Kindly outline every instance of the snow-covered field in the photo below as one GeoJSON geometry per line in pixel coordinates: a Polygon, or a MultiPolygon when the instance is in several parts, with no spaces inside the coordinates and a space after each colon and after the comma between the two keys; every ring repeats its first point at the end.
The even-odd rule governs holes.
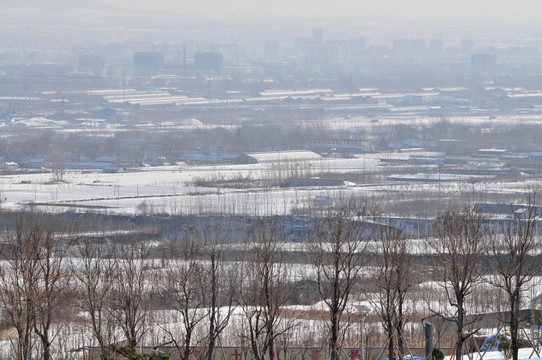
{"type": "MultiPolygon", "coordinates": [[[[143,202],[150,203],[157,212],[177,214],[191,212],[229,212],[250,214],[265,213],[271,214],[288,212],[297,199],[322,192],[317,190],[305,191],[286,189],[258,189],[250,191],[244,190],[194,187],[190,184],[199,179],[222,179],[249,178],[253,180],[274,178],[279,175],[277,167],[271,164],[251,165],[203,166],[193,167],[185,166],[149,167],[136,172],[116,173],[112,174],[88,171],[66,171],[62,183],[52,183],[52,174],[12,175],[0,177],[0,195],[3,208],[16,209],[23,208],[33,203],[47,203],[46,210],[59,211],[85,209],[101,209],[116,213],[135,213],[137,206],[143,202]]],[[[375,166],[379,160],[374,156],[366,159],[318,161],[301,164],[314,173],[328,170],[341,171],[359,171],[364,166],[375,166]]]]}
{"type": "MultiPolygon", "coordinates": [[[[323,195],[340,198],[396,192],[429,193],[439,193],[450,196],[469,191],[472,185],[461,180],[438,183],[433,181],[425,182],[387,182],[367,184],[346,183],[342,186],[282,188],[264,188],[238,189],[214,187],[197,187],[192,184],[199,180],[233,179],[268,180],[277,180],[295,171],[302,171],[305,176],[325,172],[333,174],[339,180],[344,173],[382,171],[382,158],[407,159],[412,153],[394,153],[390,154],[367,154],[351,159],[326,159],[279,165],[270,164],[205,166],[180,165],[157,167],[145,167],[136,172],[114,173],[105,173],[94,171],[65,171],[62,182],[53,182],[51,173],[0,176],[0,191],[1,207],[7,209],[23,209],[31,206],[50,211],[82,211],[91,210],[112,213],[133,214],[144,209],[157,213],[179,214],[202,213],[227,213],[251,215],[276,215],[289,214],[292,210],[311,206],[314,197],[323,195]]],[[[485,181],[482,186],[485,193],[514,194],[528,186],[541,185],[541,181],[530,180],[522,182],[485,181]]],[[[476,184],[478,192],[483,184],[476,184]]],[[[435,171],[428,166],[428,172],[435,171]]]]}

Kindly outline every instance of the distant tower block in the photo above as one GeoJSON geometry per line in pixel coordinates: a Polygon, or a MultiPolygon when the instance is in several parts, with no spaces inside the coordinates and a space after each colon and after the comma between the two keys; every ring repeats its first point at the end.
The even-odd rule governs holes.
{"type": "Polygon", "coordinates": [[[429,53],[430,57],[434,58],[438,58],[442,56],[443,50],[443,43],[441,39],[431,39],[429,42],[429,53]]]}
{"type": "Polygon", "coordinates": [[[135,68],[144,69],[158,69],[163,67],[165,63],[165,57],[163,53],[155,52],[136,52],[133,59],[135,68]]]}
{"type": "Polygon", "coordinates": [[[314,44],[323,45],[324,39],[324,29],[321,27],[317,27],[319,28],[313,28],[312,31],[312,39],[314,44]]]}
{"type": "Polygon", "coordinates": [[[462,39],[460,46],[461,55],[463,55],[470,56],[474,54],[475,46],[474,40],[465,38],[466,39],[462,39]]]}
{"type": "Polygon", "coordinates": [[[277,41],[265,41],[264,46],[264,56],[266,60],[274,61],[278,60],[280,56],[279,51],[279,45],[277,41]]]}
{"type": "Polygon", "coordinates": [[[200,70],[220,72],[223,68],[223,56],[221,53],[211,52],[206,53],[196,53],[194,57],[194,66],[196,70],[200,70]]]}

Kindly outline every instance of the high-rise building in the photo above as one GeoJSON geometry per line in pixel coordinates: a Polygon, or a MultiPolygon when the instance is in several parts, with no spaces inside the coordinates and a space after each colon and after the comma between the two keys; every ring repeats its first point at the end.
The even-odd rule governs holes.
{"type": "Polygon", "coordinates": [[[221,53],[211,52],[207,52],[205,53],[196,53],[194,56],[194,68],[197,70],[204,70],[221,71],[223,68],[223,56],[221,53]]]}
{"type": "Polygon", "coordinates": [[[396,57],[402,59],[404,59],[410,57],[410,41],[407,39],[395,39],[393,42],[393,49],[396,57]]]}
{"type": "Polygon", "coordinates": [[[79,67],[86,68],[104,68],[106,65],[106,60],[105,56],[101,55],[91,54],[87,54],[89,55],[81,55],[79,58],[79,67]]]}
{"type": "Polygon", "coordinates": [[[429,48],[428,55],[433,58],[438,58],[442,56],[443,50],[443,43],[441,39],[431,39],[429,42],[429,48]]]}
{"type": "Polygon", "coordinates": [[[264,58],[267,60],[273,61],[277,61],[278,60],[280,56],[279,49],[279,45],[277,41],[265,41],[264,44],[264,58]]]}
{"type": "Polygon", "coordinates": [[[426,53],[426,45],[424,40],[422,39],[411,39],[410,42],[410,57],[416,58],[420,58],[425,57],[426,53]]]}
{"type": "Polygon", "coordinates": [[[165,58],[163,53],[155,52],[136,52],[134,55],[134,67],[138,69],[158,69],[163,67],[165,63],[165,58]]]}
{"type": "Polygon", "coordinates": [[[460,45],[460,49],[461,55],[470,56],[474,54],[475,44],[473,40],[465,38],[464,40],[463,38],[460,45]]]}
{"type": "Polygon", "coordinates": [[[312,28],[312,40],[313,44],[319,45],[323,45],[324,41],[324,30],[322,27],[312,28]]]}

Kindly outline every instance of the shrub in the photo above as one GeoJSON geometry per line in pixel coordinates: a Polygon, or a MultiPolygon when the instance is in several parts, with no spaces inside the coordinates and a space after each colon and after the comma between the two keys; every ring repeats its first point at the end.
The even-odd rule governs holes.
{"type": "Polygon", "coordinates": [[[435,360],[443,360],[444,358],[444,353],[438,348],[434,348],[432,352],[432,359],[435,360]]]}
{"type": "Polygon", "coordinates": [[[147,353],[143,354],[138,354],[134,348],[127,346],[119,346],[111,345],[110,347],[112,351],[119,355],[123,356],[124,358],[132,360],[166,360],[171,359],[169,355],[156,352],[147,353]]]}

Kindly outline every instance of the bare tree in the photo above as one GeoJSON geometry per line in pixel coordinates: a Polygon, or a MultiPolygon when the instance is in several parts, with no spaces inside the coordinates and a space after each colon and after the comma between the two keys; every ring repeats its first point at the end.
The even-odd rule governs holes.
{"type": "Polygon", "coordinates": [[[318,289],[320,296],[328,308],[330,324],[329,339],[328,343],[331,360],[338,360],[342,341],[340,334],[341,319],[353,290],[359,279],[359,275],[365,260],[366,241],[371,235],[374,228],[372,224],[360,221],[360,217],[366,214],[365,209],[350,205],[341,206],[336,210],[331,210],[323,217],[316,219],[310,232],[310,247],[317,276],[318,289]]]}
{"type": "Polygon", "coordinates": [[[529,200],[522,213],[512,222],[505,222],[499,232],[493,235],[489,247],[489,252],[492,262],[492,269],[496,275],[492,283],[495,287],[503,291],[507,298],[509,315],[505,318],[510,331],[511,349],[513,360],[518,360],[520,322],[523,320],[520,313],[520,308],[523,299],[524,293],[532,287],[531,282],[535,276],[539,275],[542,268],[542,264],[535,257],[535,251],[539,251],[542,244],[542,238],[535,235],[537,224],[537,217],[535,205],[536,191],[529,195],[529,200]]]}
{"type": "Polygon", "coordinates": [[[52,142],[55,145],[51,145],[49,153],[47,159],[50,165],[51,170],[53,174],[53,182],[62,182],[64,174],[65,168],[66,156],[66,152],[64,148],[65,145],[63,141],[52,142]]]}
{"type": "Polygon", "coordinates": [[[29,359],[32,355],[33,345],[32,332],[38,336],[41,356],[45,360],[51,359],[51,347],[56,335],[52,330],[52,325],[62,306],[68,303],[70,290],[68,284],[68,272],[64,263],[66,253],[70,243],[71,236],[55,236],[52,223],[45,219],[39,217],[34,219],[29,218],[21,219],[17,222],[15,232],[8,235],[8,265],[2,268],[0,275],[0,287],[4,290],[1,297],[3,306],[17,332],[16,348],[15,352],[18,359],[29,359]]]}
{"type": "Polygon", "coordinates": [[[31,358],[33,347],[32,335],[35,321],[35,316],[32,290],[36,287],[33,283],[37,281],[40,269],[36,260],[38,255],[35,245],[36,232],[39,228],[28,226],[25,221],[19,220],[13,233],[8,234],[6,240],[7,244],[5,255],[7,260],[0,270],[0,298],[2,309],[5,313],[10,324],[15,328],[17,336],[14,342],[14,358],[18,360],[26,360],[31,358]]]}
{"type": "Polygon", "coordinates": [[[254,219],[250,226],[245,253],[251,255],[246,262],[246,269],[244,273],[245,280],[243,284],[242,303],[248,329],[247,336],[254,356],[257,360],[276,359],[276,343],[278,338],[293,327],[293,323],[285,318],[282,313],[281,307],[285,305],[287,297],[286,286],[288,279],[288,273],[283,262],[283,255],[278,245],[279,237],[277,224],[274,219],[254,219]]]}
{"type": "Polygon", "coordinates": [[[87,313],[89,317],[91,331],[99,347],[101,360],[106,360],[110,358],[110,350],[108,346],[111,343],[113,334],[110,325],[110,315],[109,303],[112,284],[111,280],[114,274],[114,264],[111,258],[111,249],[106,249],[107,245],[103,245],[99,243],[93,243],[90,239],[86,238],[80,246],[78,254],[80,258],[79,265],[72,264],[72,272],[77,279],[81,288],[77,297],[77,304],[79,308],[87,313]]]}
{"type": "Polygon", "coordinates": [[[180,353],[182,360],[189,360],[193,350],[194,337],[196,328],[206,317],[206,310],[202,309],[204,305],[207,294],[206,284],[202,275],[204,274],[204,267],[198,257],[202,244],[186,239],[179,242],[178,246],[171,249],[171,253],[167,257],[163,271],[165,272],[165,279],[160,281],[160,293],[170,308],[174,309],[180,316],[180,321],[182,325],[181,331],[175,331],[164,325],[160,325],[170,338],[180,353]]]}
{"type": "Polygon", "coordinates": [[[54,320],[54,316],[68,303],[71,298],[71,290],[69,280],[70,273],[68,268],[65,263],[67,251],[71,245],[72,237],[72,233],[70,229],[63,237],[55,236],[51,225],[36,224],[34,232],[36,241],[35,245],[38,251],[37,258],[39,273],[38,281],[33,282],[34,286],[32,293],[34,297],[34,308],[36,319],[34,326],[34,330],[40,340],[44,360],[51,360],[51,351],[52,343],[57,334],[52,331],[52,325],[54,320]]]}
{"type": "Polygon", "coordinates": [[[207,307],[209,311],[208,316],[208,324],[206,354],[207,360],[212,360],[214,351],[220,336],[228,324],[235,308],[236,290],[240,281],[236,276],[237,266],[231,265],[224,265],[222,258],[222,250],[218,244],[207,243],[203,250],[203,254],[210,263],[206,266],[204,275],[207,282],[207,307]]]}
{"type": "Polygon", "coordinates": [[[477,330],[468,328],[474,323],[467,318],[467,302],[475,284],[480,280],[484,272],[481,260],[485,250],[486,237],[482,228],[481,217],[471,212],[465,213],[450,212],[439,218],[435,225],[435,233],[436,237],[428,240],[429,245],[434,253],[428,258],[433,274],[440,283],[446,295],[447,302],[455,309],[455,314],[442,313],[430,307],[430,311],[456,324],[456,334],[455,355],[456,359],[462,359],[464,344],[477,330]]]}
{"type": "Polygon", "coordinates": [[[208,360],[212,360],[214,351],[220,336],[228,324],[235,307],[236,291],[239,287],[240,281],[237,271],[239,267],[233,262],[224,262],[223,244],[229,242],[232,231],[232,217],[212,218],[207,221],[192,221],[190,228],[190,234],[193,240],[201,243],[200,256],[206,262],[201,275],[205,282],[206,295],[204,299],[207,310],[207,327],[206,345],[200,356],[208,360]]]}
{"type": "Polygon", "coordinates": [[[115,249],[114,256],[114,274],[112,278],[112,287],[110,291],[111,307],[111,313],[116,325],[120,327],[124,335],[129,347],[135,348],[145,333],[148,311],[148,295],[146,290],[147,280],[147,272],[145,266],[145,261],[148,257],[148,248],[144,243],[131,244],[115,249]]]}
{"type": "Polygon", "coordinates": [[[400,230],[393,228],[382,228],[379,233],[375,258],[376,264],[373,276],[373,282],[376,292],[380,295],[372,303],[374,309],[377,315],[381,318],[387,337],[388,359],[394,358],[395,346],[397,346],[399,359],[402,359],[404,354],[404,327],[407,315],[405,307],[406,296],[409,289],[412,285],[411,268],[411,258],[408,252],[408,243],[400,230]]]}

